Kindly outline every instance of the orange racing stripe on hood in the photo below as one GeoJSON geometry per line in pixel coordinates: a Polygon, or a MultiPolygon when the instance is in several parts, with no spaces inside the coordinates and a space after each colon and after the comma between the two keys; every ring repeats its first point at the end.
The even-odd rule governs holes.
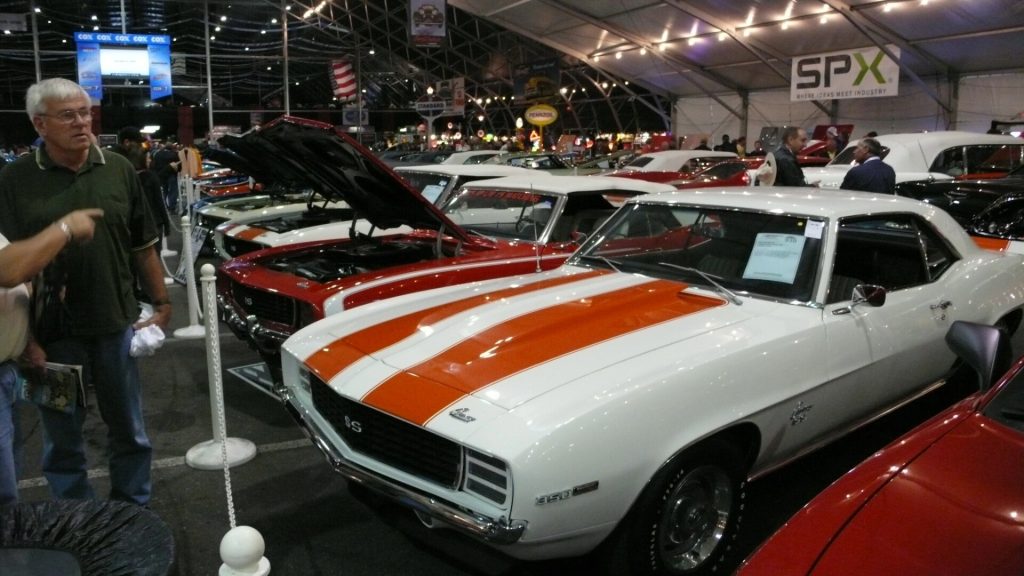
{"type": "Polygon", "coordinates": [[[419,311],[371,326],[348,335],[321,348],[311,355],[305,363],[322,381],[327,382],[343,370],[363,357],[387,348],[415,333],[421,324],[432,324],[467,310],[490,302],[583,280],[610,273],[606,270],[594,270],[582,273],[560,276],[532,283],[477,295],[419,311]]]}
{"type": "Polygon", "coordinates": [[[682,293],[685,286],[677,282],[655,280],[650,282],[536,310],[511,319],[455,344],[437,356],[390,377],[362,398],[364,403],[414,423],[422,425],[459,398],[520,372],[599,343],[726,303],[720,299],[682,293]]]}
{"type": "Polygon", "coordinates": [[[245,230],[241,231],[235,235],[235,237],[244,240],[252,240],[258,237],[268,231],[261,228],[248,228],[245,230]]]}

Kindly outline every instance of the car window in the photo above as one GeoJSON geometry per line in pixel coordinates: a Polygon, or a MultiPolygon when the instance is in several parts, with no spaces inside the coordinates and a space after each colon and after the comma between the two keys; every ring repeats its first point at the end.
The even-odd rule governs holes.
{"type": "Polygon", "coordinates": [[[721,179],[728,178],[746,170],[745,164],[738,162],[721,162],[705,170],[699,174],[700,178],[721,179]]]}
{"type": "Polygon", "coordinates": [[[1024,370],[1020,370],[1014,377],[989,403],[983,410],[984,415],[1016,431],[1024,433],[1024,370]]]}
{"type": "Polygon", "coordinates": [[[838,288],[831,290],[832,285],[852,286],[863,283],[880,285],[891,291],[922,285],[937,279],[956,259],[955,253],[928,224],[916,216],[905,214],[888,214],[879,216],[848,218],[840,221],[833,264],[833,276],[827,302],[847,301],[851,296],[838,288]]]}
{"type": "Polygon", "coordinates": [[[441,209],[451,220],[465,228],[487,236],[524,240],[535,240],[542,237],[550,221],[557,202],[557,197],[553,195],[516,190],[484,189],[469,187],[461,188],[441,209]]]}
{"type": "Polygon", "coordinates": [[[758,212],[648,203],[638,203],[624,206],[586,242],[574,256],[574,262],[606,266],[608,261],[620,271],[678,280],[691,284],[714,288],[715,283],[737,293],[796,302],[812,301],[824,221],[811,218],[758,212]]]}
{"type": "Polygon", "coordinates": [[[1024,144],[1019,145],[973,145],[953,147],[942,151],[933,161],[930,171],[943,173],[955,177],[967,176],[975,174],[1007,173],[1024,163],[1024,144]]]}
{"type": "Polygon", "coordinates": [[[653,157],[649,156],[639,156],[627,164],[626,166],[632,168],[640,168],[644,167],[653,161],[653,157]]]}

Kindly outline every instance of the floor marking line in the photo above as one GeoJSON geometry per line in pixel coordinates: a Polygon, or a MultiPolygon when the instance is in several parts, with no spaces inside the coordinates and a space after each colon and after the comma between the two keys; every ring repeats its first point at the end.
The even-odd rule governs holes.
{"type": "MultiPolygon", "coordinates": [[[[269,453],[285,451],[314,446],[309,439],[304,438],[256,446],[258,453],[269,453]]],[[[152,470],[180,467],[186,465],[185,458],[180,456],[154,460],[151,465],[152,470]]],[[[49,485],[45,477],[38,477],[18,481],[18,489],[24,489],[40,487],[49,485]]],[[[87,471],[87,477],[91,479],[96,478],[109,477],[109,470],[105,468],[94,468],[87,471]]]]}

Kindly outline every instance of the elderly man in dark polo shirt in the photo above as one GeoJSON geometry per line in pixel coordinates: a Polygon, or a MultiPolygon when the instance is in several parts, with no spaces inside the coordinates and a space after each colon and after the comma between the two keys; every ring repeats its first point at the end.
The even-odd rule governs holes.
{"type": "MultiPolygon", "coordinates": [[[[152,449],[143,424],[140,383],[136,361],[128,353],[139,308],[133,294],[133,265],[154,305],[154,314],[146,323],[166,328],[172,312],[163,281],[163,270],[154,248],[159,237],[134,168],[121,155],[100,151],[91,133],[91,100],[79,84],[60,78],[45,80],[30,87],[26,96],[26,110],[43,142],[36,152],[17,159],[0,172],[0,233],[12,241],[30,237],[71,210],[99,207],[104,213],[88,246],[70,244],[48,270],[47,278],[61,277],[64,287],[63,306],[66,313],[60,330],[41,343],[30,343],[25,354],[37,368],[47,361],[82,365],[85,379],[93,384],[100,415],[108,427],[111,498],[147,505],[151,490],[150,470],[152,449]]],[[[44,429],[43,472],[56,498],[92,498],[82,431],[86,411],[81,408],[70,414],[40,407],[44,429]]],[[[37,338],[43,327],[36,324],[37,338]]]]}

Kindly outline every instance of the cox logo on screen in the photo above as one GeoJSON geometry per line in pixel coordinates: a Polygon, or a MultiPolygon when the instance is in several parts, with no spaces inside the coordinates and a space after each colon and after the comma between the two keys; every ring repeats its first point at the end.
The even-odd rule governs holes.
{"type": "Polygon", "coordinates": [[[524,115],[524,119],[531,124],[538,126],[546,126],[556,121],[558,117],[558,112],[554,107],[544,104],[537,104],[527,109],[524,115]]]}

